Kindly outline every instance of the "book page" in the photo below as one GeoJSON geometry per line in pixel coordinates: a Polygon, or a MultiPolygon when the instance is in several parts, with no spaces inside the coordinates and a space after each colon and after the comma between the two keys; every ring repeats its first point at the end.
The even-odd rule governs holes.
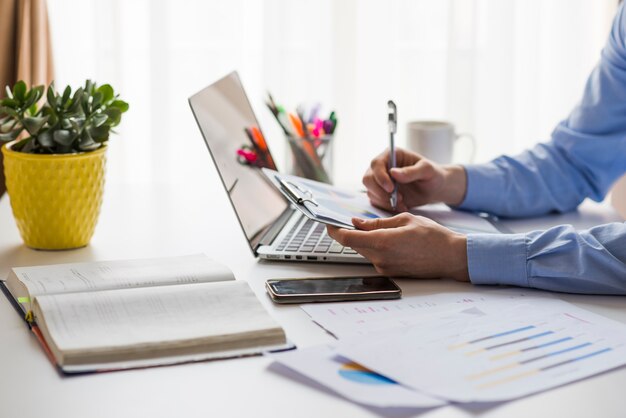
{"type": "Polygon", "coordinates": [[[232,272],[225,266],[213,261],[203,254],[185,256],[132,260],[103,261],[14,268],[13,272],[17,277],[27,288],[31,298],[38,295],[114,289],[144,287],[219,281],[234,280],[232,272]]]}
{"type": "Polygon", "coordinates": [[[247,283],[241,280],[215,283],[102,291],[39,296],[35,300],[36,321],[49,334],[55,347],[66,355],[66,363],[73,363],[71,357],[101,353],[132,353],[132,349],[148,352],[157,348],[173,348],[200,339],[210,341],[208,337],[214,337],[215,341],[228,340],[228,336],[242,335],[244,341],[246,333],[261,331],[283,344],[285,339],[281,328],[264,309],[247,283]]]}

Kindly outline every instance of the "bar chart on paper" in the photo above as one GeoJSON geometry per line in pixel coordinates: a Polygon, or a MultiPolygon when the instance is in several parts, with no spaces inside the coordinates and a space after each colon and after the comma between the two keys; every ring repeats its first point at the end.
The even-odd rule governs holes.
{"type": "Polygon", "coordinates": [[[503,318],[480,318],[432,325],[428,327],[417,327],[388,338],[384,344],[370,344],[361,342],[340,347],[339,351],[342,355],[401,383],[434,395],[459,402],[507,400],[565,384],[618,367],[626,363],[626,327],[572,306],[571,310],[554,312],[528,317],[527,312],[533,311],[522,309],[503,318]]]}
{"type": "Polygon", "coordinates": [[[447,348],[451,351],[457,351],[460,357],[483,357],[479,360],[481,371],[465,375],[465,380],[473,383],[476,389],[482,390],[529,379],[543,373],[554,371],[560,374],[576,372],[578,368],[574,363],[588,361],[612,351],[620,346],[615,347],[603,338],[583,333],[572,336],[571,329],[555,329],[546,325],[530,325],[500,332],[447,348]]]}

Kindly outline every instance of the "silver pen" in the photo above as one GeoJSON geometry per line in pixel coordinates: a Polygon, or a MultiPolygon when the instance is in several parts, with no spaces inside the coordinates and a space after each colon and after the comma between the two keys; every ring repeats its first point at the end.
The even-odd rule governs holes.
{"type": "MultiPolygon", "coordinates": [[[[397,130],[397,108],[395,104],[392,100],[388,100],[388,123],[390,138],[390,152],[389,169],[396,168],[396,160],[395,145],[394,136],[397,130]]],[[[397,208],[397,183],[392,179],[394,186],[390,199],[391,208],[395,211],[397,208]]]]}

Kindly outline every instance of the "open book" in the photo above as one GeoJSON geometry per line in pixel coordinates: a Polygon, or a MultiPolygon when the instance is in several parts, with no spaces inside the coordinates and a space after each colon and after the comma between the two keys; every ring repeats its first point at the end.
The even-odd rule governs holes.
{"type": "Polygon", "coordinates": [[[9,293],[31,324],[31,328],[58,367],[65,373],[74,373],[153,366],[253,354],[275,349],[288,348],[284,330],[270,317],[246,282],[236,281],[231,271],[201,254],[180,257],[140,260],[96,262],[13,268],[4,284],[9,293]]]}

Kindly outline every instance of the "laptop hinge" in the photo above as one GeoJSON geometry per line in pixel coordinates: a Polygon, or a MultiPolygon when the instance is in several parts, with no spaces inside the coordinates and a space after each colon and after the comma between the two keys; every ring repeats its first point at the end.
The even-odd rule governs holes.
{"type": "Polygon", "coordinates": [[[281,214],[271,226],[263,235],[257,244],[255,249],[257,249],[261,246],[266,245],[270,245],[275,239],[282,230],[285,225],[289,220],[293,214],[295,210],[290,204],[281,214]]]}

